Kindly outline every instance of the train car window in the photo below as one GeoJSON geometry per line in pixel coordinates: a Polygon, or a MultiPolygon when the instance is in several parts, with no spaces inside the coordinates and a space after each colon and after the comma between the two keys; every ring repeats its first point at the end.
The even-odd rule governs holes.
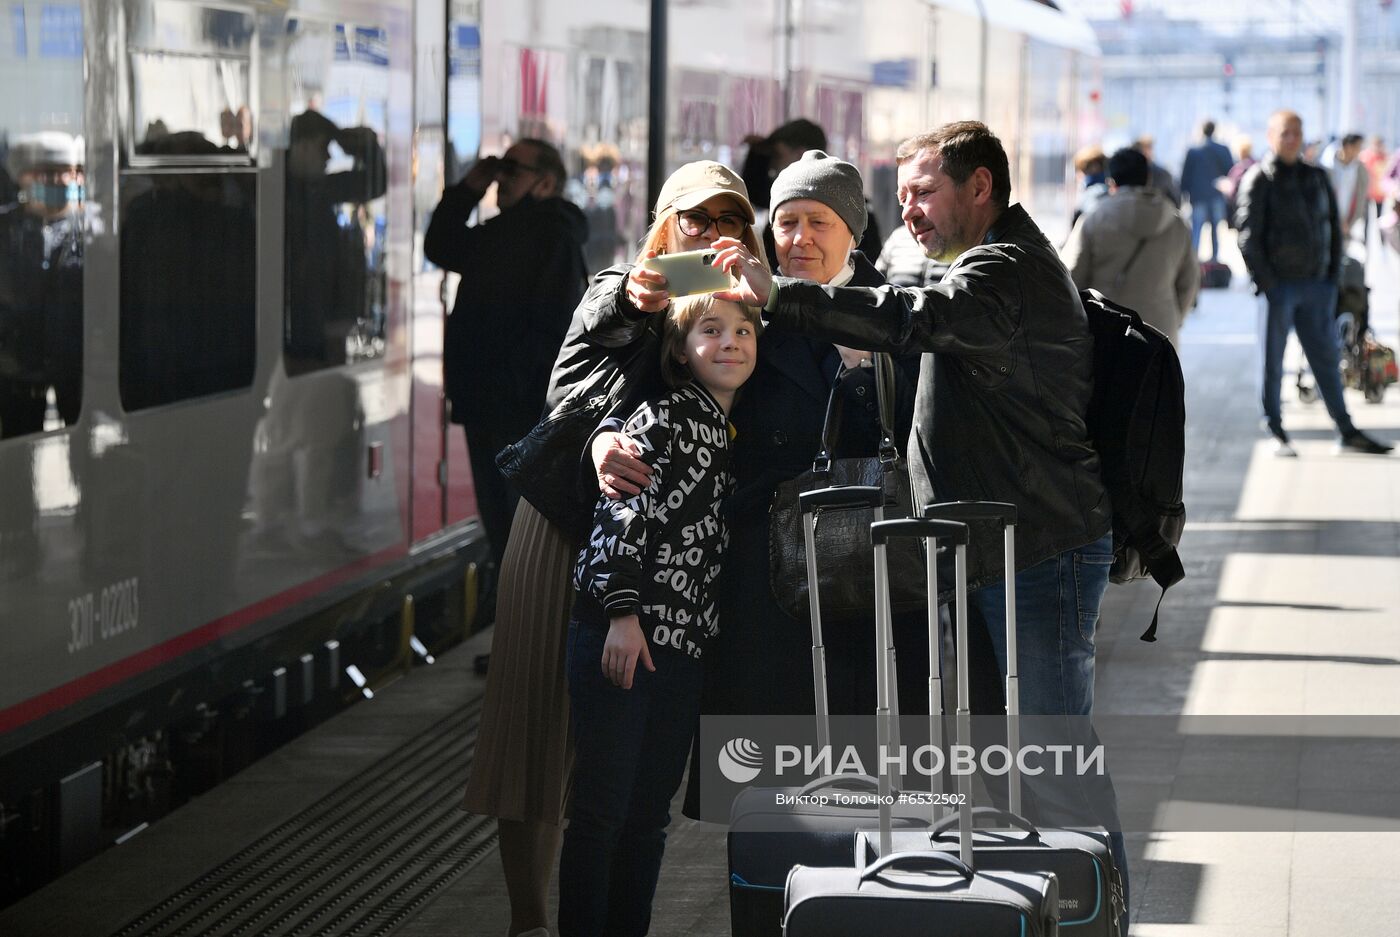
{"type": "Polygon", "coordinates": [[[288,23],[288,74],[291,119],[286,167],[286,309],[284,321],[284,349],[287,372],[295,374],[382,356],[385,346],[386,296],[386,172],[384,147],[389,93],[388,35],[382,28],[354,23],[333,23],[302,19],[288,23]]]}
{"type": "Polygon", "coordinates": [[[79,5],[13,3],[0,25],[0,74],[6,103],[0,109],[0,440],[60,429],[76,422],[81,407],[83,336],[83,262],[86,239],[100,229],[101,219],[84,195],[83,80],[83,20],[79,5]]]}
{"type": "Polygon", "coordinates": [[[125,8],[129,44],[125,79],[130,108],[124,139],[119,208],[120,278],[119,388],[124,409],[131,411],[250,386],[255,366],[256,280],[256,176],[252,158],[255,141],[254,79],[255,21],[248,11],[160,0],[131,0],[125,8]]]}
{"type": "Polygon", "coordinates": [[[253,165],[257,143],[254,125],[256,95],[254,57],[255,22],[252,12],[163,0],[132,0],[128,6],[129,125],[126,137],[126,164],[131,167],[168,165],[173,155],[186,164],[253,165]],[[184,138],[184,146],[172,146],[166,138],[178,135],[184,138]]]}

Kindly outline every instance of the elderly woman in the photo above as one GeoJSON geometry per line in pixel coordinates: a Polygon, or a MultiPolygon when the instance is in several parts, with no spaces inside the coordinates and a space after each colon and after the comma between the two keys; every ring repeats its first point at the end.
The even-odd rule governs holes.
{"type": "MultiPolygon", "coordinates": [[[[760,336],[758,364],[730,414],[735,429],[734,468],[739,486],[727,509],[731,540],[720,585],[720,637],[706,657],[706,686],[702,709],[706,714],[812,714],[814,707],[809,622],[788,616],[774,600],[769,584],[769,508],[779,485],[809,469],[820,445],[827,402],[835,385],[840,435],[834,442],[833,458],[876,454],[880,435],[874,376],[867,353],[774,328],[760,336]]],[[[867,217],[861,177],[854,165],[813,149],[783,170],[773,182],[771,217],[780,273],[830,285],[881,286],[886,281],[856,248],[867,217]]],[[[875,637],[873,620],[870,629],[826,629],[829,704],[833,713],[868,713],[875,708],[875,637]]],[[[895,621],[902,704],[905,712],[926,712],[926,622],[921,613],[895,621]]],[[[624,437],[605,435],[595,446],[602,486],[619,494],[634,494],[649,470],[628,452],[624,437]]],[[[896,357],[895,437],[902,450],[911,428],[919,355],[896,357]]],[[[699,813],[695,773],[687,793],[686,814],[699,813]]]]}
{"type": "MultiPolygon", "coordinates": [[[[565,668],[565,640],[572,599],[571,572],[580,545],[576,533],[545,517],[533,503],[527,485],[515,515],[502,565],[490,667],[476,751],[463,803],[470,812],[499,817],[501,859],[511,906],[510,937],[547,937],[548,890],[559,846],[573,756],[565,668]]],[[[571,418],[555,410],[570,392],[605,368],[629,368],[628,395],[614,404],[623,415],[663,387],[659,356],[641,355],[657,317],[647,316],[669,305],[664,276],[624,263],[598,273],[577,309],[556,362],[545,404],[555,426],[588,411],[578,407],[571,418]]],[[[761,257],[746,188],[737,175],[719,163],[702,161],[682,165],[664,184],[638,259],[708,247],[720,237],[733,238],[761,257]]],[[[579,512],[590,513],[596,493],[586,498],[579,492],[579,512]]],[[[563,463],[577,465],[585,453],[563,452],[563,463]]],[[[597,422],[594,416],[583,434],[584,439],[597,422]]],[[[570,478],[557,487],[572,488],[570,478]]],[[[549,437],[544,446],[559,445],[549,437]]]]}

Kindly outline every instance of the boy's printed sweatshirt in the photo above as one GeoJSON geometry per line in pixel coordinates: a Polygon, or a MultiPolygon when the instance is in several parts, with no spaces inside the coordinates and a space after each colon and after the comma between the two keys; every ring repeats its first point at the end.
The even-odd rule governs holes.
{"type": "Polygon", "coordinates": [[[657,652],[682,652],[698,660],[719,629],[713,592],[729,537],[720,509],[735,485],[730,466],[729,424],[723,410],[705,387],[693,382],[660,399],[643,404],[630,417],[623,430],[641,449],[640,458],[654,469],[650,485],[631,498],[619,502],[601,496],[595,510],[595,526],[576,563],[573,583],[577,593],[573,615],[581,621],[605,628],[612,617],[638,613],[642,628],[657,652]]]}

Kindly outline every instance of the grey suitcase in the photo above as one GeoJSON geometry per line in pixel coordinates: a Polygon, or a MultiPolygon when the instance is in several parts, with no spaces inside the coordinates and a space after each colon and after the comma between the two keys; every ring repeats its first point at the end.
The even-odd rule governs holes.
{"type": "MultiPolygon", "coordinates": [[[[971,813],[963,810],[959,819],[959,855],[939,850],[896,852],[890,799],[881,797],[878,835],[858,834],[855,866],[840,868],[795,867],[789,875],[785,892],[784,937],[831,937],[854,934],[917,934],[929,937],[1052,937],[1058,933],[1059,885],[1054,873],[975,870],[971,813]]],[[[939,539],[955,546],[959,670],[957,736],[965,742],[970,730],[967,675],[966,572],[967,527],[956,522],[923,518],[874,523],[871,528],[876,562],[877,625],[882,641],[888,641],[891,625],[885,556],[886,544],[891,537],[921,537],[926,539],[930,604],[930,694],[937,688],[938,672],[936,547],[939,539]]],[[[881,713],[890,713],[891,690],[888,657],[878,676],[881,713]]],[[[880,719],[877,728],[882,747],[893,743],[889,719],[880,719]]],[[[970,801],[971,777],[963,774],[958,780],[963,803],[970,801]]],[[[879,781],[882,796],[893,792],[891,778],[882,770],[879,781]]],[[[922,834],[905,832],[900,839],[922,834]]]]}
{"type": "MultiPolygon", "coordinates": [[[[1011,760],[1008,781],[1008,812],[986,807],[973,809],[974,820],[986,820],[996,828],[973,830],[973,846],[979,868],[986,870],[1054,872],[1059,880],[1060,928],[1069,937],[1115,937],[1123,900],[1121,878],[1110,848],[1108,831],[1102,827],[1056,828],[1035,826],[1022,815],[1022,780],[1016,759],[1011,760]]],[[[1014,505],[990,502],[951,502],[927,506],[924,516],[966,523],[992,522],[1003,528],[1004,562],[1014,570],[1016,509],[1014,505]]],[[[1006,697],[1008,749],[1019,749],[1019,678],[1017,656],[1014,576],[1006,589],[1007,653],[1006,697]]],[[[928,850],[956,851],[959,843],[951,831],[957,817],[938,821],[930,831],[895,831],[892,845],[895,851],[928,850]]]]}
{"type": "MultiPolygon", "coordinates": [[[[874,806],[805,805],[801,795],[791,802],[797,806],[778,807],[776,794],[809,795],[838,790],[872,793],[877,789],[876,779],[862,775],[836,775],[818,779],[801,788],[751,788],[741,793],[733,802],[728,839],[730,887],[731,933],[736,937],[779,937],[782,931],[783,889],[789,872],[797,863],[813,866],[851,866],[855,859],[855,832],[876,825],[874,806]]],[[[825,746],[830,742],[830,723],[818,579],[816,573],[815,525],[817,513],[826,510],[874,509],[876,520],[882,519],[885,496],[882,488],[870,486],[843,486],[804,492],[798,497],[803,514],[808,572],[814,687],[818,745],[825,746]]],[[[897,811],[891,822],[898,828],[927,828],[927,818],[915,807],[897,811]]],[[[883,645],[888,659],[892,660],[892,641],[883,645]]]]}

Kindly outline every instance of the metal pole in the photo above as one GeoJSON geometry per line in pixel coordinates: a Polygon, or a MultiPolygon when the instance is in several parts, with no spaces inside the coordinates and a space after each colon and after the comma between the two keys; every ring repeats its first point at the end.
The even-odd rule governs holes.
{"type": "Polygon", "coordinates": [[[648,205],[655,205],[666,174],[667,113],[668,31],[668,0],[651,0],[651,15],[649,39],[649,82],[647,175],[648,205]]]}
{"type": "Polygon", "coordinates": [[[978,106],[977,119],[985,123],[988,119],[987,108],[987,91],[989,40],[989,22],[985,0],[976,0],[980,22],[979,52],[978,93],[978,106]]]}
{"type": "Polygon", "coordinates": [[[1339,117],[1335,129],[1340,136],[1353,131],[1359,126],[1358,111],[1358,97],[1360,85],[1359,28],[1360,15],[1359,0],[1347,0],[1346,11],[1343,21],[1341,52],[1341,72],[1339,117]]]}

